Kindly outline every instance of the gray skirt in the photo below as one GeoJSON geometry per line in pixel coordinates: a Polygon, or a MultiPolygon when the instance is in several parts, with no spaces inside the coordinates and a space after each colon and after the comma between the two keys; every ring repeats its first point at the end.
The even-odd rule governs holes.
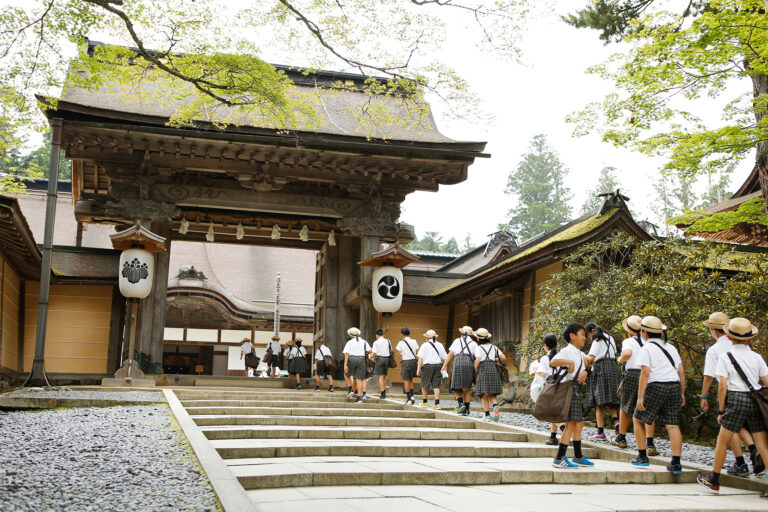
{"type": "Polygon", "coordinates": [[[586,408],[591,409],[599,405],[614,405],[618,403],[616,396],[620,380],[620,375],[618,367],[614,359],[604,358],[597,361],[593,367],[587,385],[586,408]]]}
{"type": "Polygon", "coordinates": [[[481,396],[485,394],[498,395],[503,392],[501,380],[495,362],[491,360],[486,360],[481,362],[478,368],[477,383],[475,393],[477,396],[481,396]]]}
{"type": "Polygon", "coordinates": [[[450,391],[467,390],[471,389],[475,376],[473,360],[471,358],[468,354],[458,354],[455,358],[452,370],[450,386],[450,391]]]}
{"type": "Polygon", "coordinates": [[[389,356],[377,356],[377,357],[374,363],[374,371],[373,375],[377,376],[382,375],[386,376],[388,373],[389,356]]]}
{"type": "Polygon", "coordinates": [[[416,372],[418,363],[416,359],[412,359],[410,360],[403,360],[401,364],[401,377],[403,381],[412,380],[416,377],[416,372]]]}
{"type": "Polygon", "coordinates": [[[306,363],[305,358],[300,356],[296,356],[289,361],[288,370],[290,374],[298,374],[305,373],[306,369],[306,363]]]}
{"type": "Polygon", "coordinates": [[[623,380],[621,382],[621,409],[628,414],[633,414],[637,403],[637,397],[639,384],[639,380],[641,371],[638,369],[630,369],[625,372],[623,380]]]}

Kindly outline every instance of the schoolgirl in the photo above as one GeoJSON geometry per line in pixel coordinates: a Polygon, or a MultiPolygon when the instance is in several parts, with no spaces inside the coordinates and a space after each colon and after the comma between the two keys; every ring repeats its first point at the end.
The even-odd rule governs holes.
{"type": "Polygon", "coordinates": [[[318,343],[318,348],[317,348],[314,356],[315,366],[315,391],[320,391],[320,382],[323,375],[329,380],[329,392],[334,392],[333,377],[330,369],[326,367],[324,358],[327,356],[333,357],[331,350],[325,346],[324,342],[321,338],[318,343]]]}
{"type": "MultiPolygon", "coordinates": [[[[706,352],[700,399],[700,408],[706,413],[709,409],[708,395],[713,380],[716,375],[717,364],[721,356],[730,351],[733,345],[725,332],[730,320],[726,314],[721,312],[716,312],[711,314],[703,324],[709,331],[711,335],[716,341],[706,352]]],[[[742,429],[738,436],[732,436],[731,447],[736,460],[733,466],[729,467],[726,473],[736,476],[749,476],[749,468],[744,460],[741,439],[745,442],[750,452],[754,473],[758,474],[765,468],[763,461],[757,451],[752,437],[747,429],[742,429]]],[[[724,404],[720,404],[722,410],[724,404]]]]}
{"type": "Polygon", "coordinates": [[[449,365],[454,360],[451,375],[450,388],[458,402],[455,412],[461,415],[470,416],[471,390],[475,375],[474,365],[477,345],[470,336],[474,330],[469,326],[465,326],[459,329],[461,336],[453,341],[448,351],[446,360],[440,372],[446,373],[449,365]]]}
{"type": "MultiPolygon", "coordinates": [[[[535,375],[545,380],[551,375],[552,375],[553,369],[550,365],[552,358],[556,355],[557,337],[553,334],[546,334],[543,339],[543,343],[547,351],[538,361],[539,364],[535,375]]],[[[550,437],[546,440],[545,444],[554,446],[558,444],[557,436],[558,424],[554,423],[551,423],[550,437]]]]}
{"type": "Polygon", "coordinates": [[[418,362],[416,354],[419,349],[418,342],[410,337],[410,329],[404,326],[401,330],[401,334],[405,336],[398,344],[396,348],[401,354],[401,376],[403,381],[406,397],[405,404],[415,405],[414,390],[414,384],[413,380],[416,376],[418,362]]]}
{"type": "MultiPolygon", "coordinates": [[[[750,390],[758,390],[768,385],[768,366],[760,354],[752,351],[747,343],[758,334],[758,329],[746,318],[734,318],[728,322],[726,333],[733,344],[732,348],[718,359],[715,375],[719,378],[718,397],[721,408],[718,412],[718,422],[721,426],[717,441],[712,472],[706,478],[700,475],[696,478],[700,484],[714,491],[719,491],[719,477],[731,440],[745,427],[752,433],[759,452],[765,461],[768,457],[768,439],[766,435],[766,423],[750,390]]],[[[768,490],[759,495],[763,498],[768,498],[768,490]]]]}
{"type": "Polygon", "coordinates": [[[585,382],[588,376],[587,367],[588,363],[580,349],[586,343],[586,331],[582,324],[574,322],[566,326],[563,336],[567,345],[554,356],[550,363],[551,368],[567,367],[566,375],[562,381],[564,382],[575,381],[577,385],[574,384],[570,409],[553,464],[556,468],[576,468],[580,466],[594,466],[594,464],[587,456],[583,455],[581,444],[581,436],[584,423],[583,415],[582,396],[579,386],[585,382]],[[574,456],[570,462],[565,455],[568,445],[572,440],[574,456]]]}
{"type": "Polygon", "coordinates": [[[588,322],[585,327],[587,336],[591,340],[591,344],[587,359],[592,367],[587,385],[586,409],[595,408],[597,428],[597,433],[588,438],[593,441],[608,441],[604,432],[605,420],[605,408],[610,412],[614,430],[618,433],[619,421],[617,411],[618,400],[616,396],[620,380],[620,373],[616,362],[617,348],[614,339],[599,326],[592,322],[588,322]]]}
{"type": "Polygon", "coordinates": [[[418,360],[417,371],[416,375],[421,377],[422,396],[423,400],[420,406],[424,407],[428,407],[428,394],[430,389],[432,389],[435,397],[435,402],[434,409],[440,409],[440,387],[442,375],[441,374],[442,363],[447,357],[445,350],[442,344],[436,342],[437,333],[433,330],[427,330],[423,336],[428,340],[421,345],[417,354],[418,360]]]}
{"type": "MultiPolygon", "coordinates": [[[[642,319],[635,314],[622,321],[622,325],[628,337],[622,343],[622,351],[618,362],[625,365],[624,377],[621,382],[620,414],[619,429],[617,435],[611,439],[611,444],[623,449],[628,447],[626,436],[629,424],[637,403],[637,394],[641,368],[639,362],[639,355],[644,343],[640,335],[640,326],[642,319]]],[[[646,426],[646,449],[649,456],[659,455],[653,441],[655,431],[655,423],[646,426]]]]}
{"type": "Polygon", "coordinates": [[[301,389],[300,379],[300,375],[306,371],[306,362],[305,357],[307,353],[305,348],[302,345],[302,338],[297,338],[294,340],[295,346],[291,347],[288,355],[289,359],[288,367],[289,369],[289,374],[295,375],[296,381],[296,389],[301,389]]]}
{"type": "Polygon", "coordinates": [[[357,327],[352,327],[346,332],[350,338],[347,342],[343,350],[344,356],[344,370],[350,377],[354,379],[356,402],[360,403],[367,398],[366,361],[366,355],[371,352],[371,348],[367,341],[360,337],[360,331],[357,327]]]}
{"type": "Polygon", "coordinates": [[[374,363],[374,368],[373,375],[378,377],[378,381],[381,399],[386,398],[386,379],[389,369],[389,359],[393,357],[391,344],[389,340],[383,336],[384,332],[382,329],[377,329],[375,333],[376,339],[373,344],[371,358],[374,363]]]}
{"type": "Polygon", "coordinates": [[[682,474],[681,458],[682,438],[680,427],[680,412],[684,404],[685,374],[681,359],[675,347],[666,342],[666,328],[656,316],[646,316],[641,320],[640,331],[644,345],[640,352],[638,363],[641,367],[638,389],[637,405],[634,414],[634,431],[638,449],[638,456],[630,461],[633,465],[646,467],[650,465],[646,448],[646,426],[651,424],[658,418],[664,423],[670,440],[672,458],[666,469],[674,474],[682,474]]]}
{"type": "Polygon", "coordinates": [[[503,392],[501,380],[495,363],[498,358],[502,362],[506,361],[504,354],[495,346],[490,343],[491,334],[484,328],[480,328],[473,333],[479,342],[475,351],[475,356],[474,368],[477,374],[476,394],[481,397],[484,413],[484,421],[499,421],[499,408],[496,396],[503,392]],[[493,416],[491,419],[490,410],[493,406],[493,416]]]}

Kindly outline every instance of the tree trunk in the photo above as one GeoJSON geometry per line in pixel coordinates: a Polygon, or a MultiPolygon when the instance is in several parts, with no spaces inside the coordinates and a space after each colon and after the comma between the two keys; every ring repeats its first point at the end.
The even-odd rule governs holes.
{"type": "MultiPolygon", "coordinates": [[[[768,141],[762,141],[757,144],[756,159],[756,166],[758,170],[758,174],[759,182],[763,198],[768,206],[768,170],[766,166],[768,165],[768,141]]],[[[768,95],[768,76],[762,75],[752,76],[754,98],[756,99],[762,95],[768,95]]],[[[755,117],[758,124],[766,113],[764,107],[755,110],[755,117]]]]}

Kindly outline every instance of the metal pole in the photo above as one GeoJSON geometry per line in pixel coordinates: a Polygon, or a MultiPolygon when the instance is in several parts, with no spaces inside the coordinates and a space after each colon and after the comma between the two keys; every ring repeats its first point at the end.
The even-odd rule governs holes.
{"type": "Polygon", "coordinates": [[[137,312],[138,308],[139,300],[131,297],[129,300],[131,306],[129,343],[129,351],[128,360],[126,361],[127,367],[127,377],[128,379],[132,378],[135,371],[136,362],[134,358],[136,331],[137,312]]]}
{"type": "Polygon", "coordinates": [[[61,145],[62,119],[57,118],[50,120],[52,135],[45,223],[38,308],[35,354],[31,371],[23,386],[32,385],[43,385],[50,386],[44,367],[44,356],[51,273],[53,236],[57,198],[58,181],[61,145]]]}

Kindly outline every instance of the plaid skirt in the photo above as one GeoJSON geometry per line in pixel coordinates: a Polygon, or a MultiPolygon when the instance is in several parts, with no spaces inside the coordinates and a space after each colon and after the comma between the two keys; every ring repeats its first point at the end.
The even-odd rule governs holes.
{"type": "Polygon", "coordinates": [[[441,373],[442,364],[427,364],[422,366],[421,373],[421,388],[432,389],[440,388],[442,376],[441,373]]]}
{"type": "Polygon", "coordinates": [[[468,354],[460,354],[455,357],[451,375],[450,390],[453,391],[471,389],[475,376],[473,360],[471,358],[468,354]]]}
{"type": "Polygon", "coordinates": [[[580,385],[576,384],[573,388],[572,398],[568,416],[565,421],[581,422],[584,421],[581,387],[580,385]]]}
{"type": "Polygon", "coordinates": [[[766,431],[766,426],[762,416],[757,406],[756,399],[752,396],[751,392],[741,392],[728,390],[725,403],[724,413],[721,419],[723,427],[732,432],[738,432],[744,427],[752,433],[766,431]]]}
{"type": "Polygon", "coordinates": [[[296,356],[289,361],[288,370],[290,374],[300,374],[306,371],[306,364],[305,358],[300,356],[296,356]]]}
{"type": "Polygon", "coordinates": [[[366,380],[366,360],[365,356],[350,356],[347,363],[348,371],[347,375],[355,379],[360,380],[366,380]]]}
{"type": "Polygon", "coordinates": [[[374,363],[374,370],[373,375],[377,376],[382,375],[386,376],[388,373],[389,356],[377,356],[377,357],[374,363]]]}
{"type": "Polygon", "coordinates": [[[416,359],[412,359],[410,360],[403,360],[401,364],[401,377],[403,381],[409,380],[413,380],[416,376],[416,372],[418,363],[416,359]]]}
{"type": "Polygon", "coordinates": [[[478,396],[482,396],[483,394],[498,395],[503,392],[501,380],[494,361],[490,360],[485,360],[480,363],[477,375],[477,383],[475,393],[478,396]]]}
{"type": "Polygon", "coordinates": [[[621,383],[621,409],[628,414],[632,414],[636,407],[640,373],[640,369],[631,369],[627,370],[621,383]]]}
{"type": "Polygon", "coordinates": [[[680,416],[682,405],[681,387],[679,382],[654,382],[647,385],[643,404],[646,411],[640,411],[636,408],[634,414],[635,418],[646,424],[652,424],[656,419],[660,423],[666,425],[680,425],[680,416]]]}
{"type": "Polygon", "coordinates": [[[614,359],[604,358],[596,362],[592,369],[587,385],[586,408],[591,409],[598,405],[616,405],[618,402],[616,395],[620,380],[620,375],[618,367],[614,359]]]}

